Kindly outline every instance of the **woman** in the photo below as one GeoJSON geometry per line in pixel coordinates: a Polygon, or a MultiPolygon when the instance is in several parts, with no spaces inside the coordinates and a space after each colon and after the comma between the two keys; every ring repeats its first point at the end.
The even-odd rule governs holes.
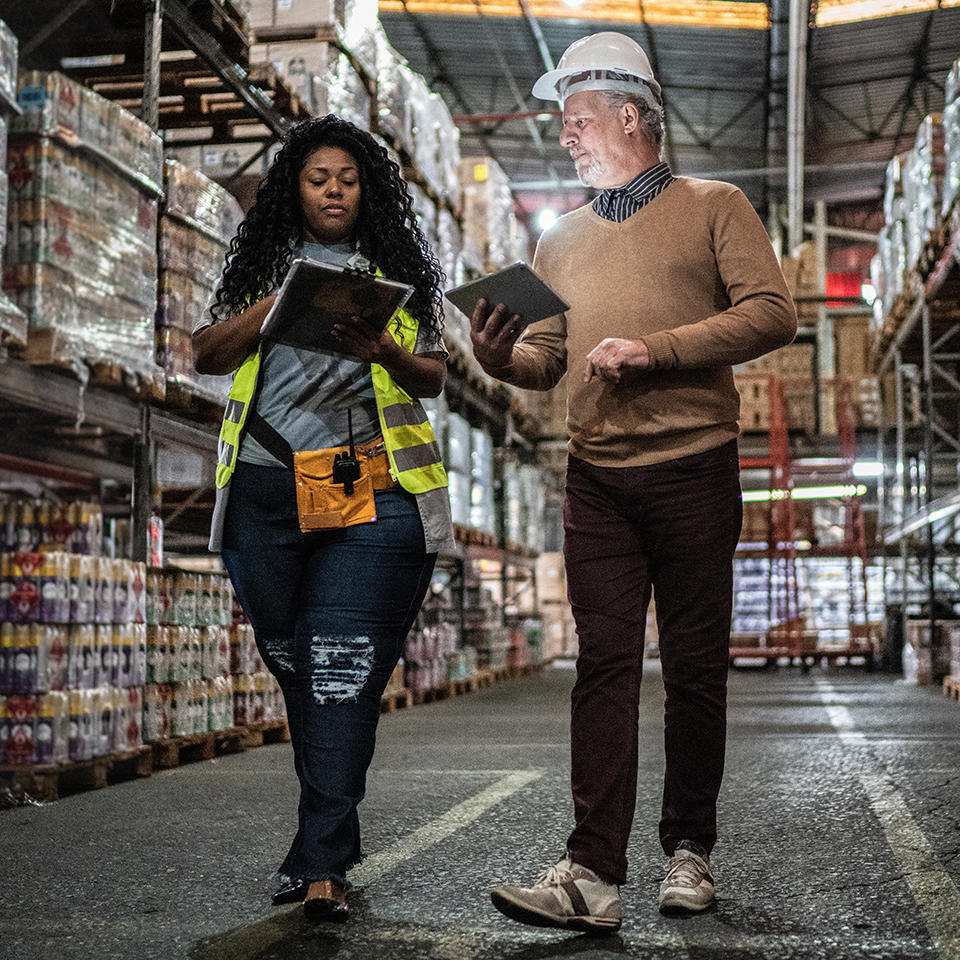
{"type": "MultiPolygon", "coordinates": [[[[398,167],[369,134],[332,115],[303,122],[290,130],[230,248],[224,272],[207,317],[194,332],[195,366],[200,373],[235,373],[218,445],[217,494],[210,549],[219,550],[265,661],[284,691],[300,793],[298,830],[279,872],[284,883],[273,896],[275,904],[302,901],[311,920],[347,920],[346,872],[361,859],[358,808],[374,748],[381,696],[428,588],[437,552],[451,543],[452,532],[444,471],[435,439],[418,397],[437,397],[444,386],[446,353],[442,344],[441,270],[418,227],[398,167]],[[356,318],[333,329],[342,351],[320,353],[261,339],[260,328],[296,256],[376,272],[415,288],[408,302],[379,333],[356,318]],[[358,472],[371,477],[376,520],[302,531],[297,502],[298,483],[316,481],[292,470],[294,451],[355,452],[358,472]]],[[[327,475],[328,493],[346,504],[355,497],[353,482],[334,484],[327,475]]]]}

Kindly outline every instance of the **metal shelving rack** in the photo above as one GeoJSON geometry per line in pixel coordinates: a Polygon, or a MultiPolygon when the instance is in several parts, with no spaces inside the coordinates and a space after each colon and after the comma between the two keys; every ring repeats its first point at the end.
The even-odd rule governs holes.
{"type": "Polygon", "coordinates": [[[940,249],[932,251],[925,279],[912,273],[907,290],[892,310],[899,318],[877,352],[876,367],[887,395],[883,407],[894,411],[893,423],[883,423],[881,436],[895,468],[884,476],[880,505],[880,525],[885,550],[887,603],[897,605],[904,622],[911,615],[927,613],[932,627],[937,618],[956,616],[960,608],[960,370],[960,236],[956,235],[940,249]]]}

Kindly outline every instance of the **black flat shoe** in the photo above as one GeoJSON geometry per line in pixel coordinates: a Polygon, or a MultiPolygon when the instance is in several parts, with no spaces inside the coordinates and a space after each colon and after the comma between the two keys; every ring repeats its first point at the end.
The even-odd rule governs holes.
{"type": "Polygon", "coordinates": [[[311,882],[304,902],[304,912],[307,919],[316,922],[330,922],[343,923],[349,918],[349,912],[345,889],[334,880],[324,880],[311,882]]]}
{"type": "Polygon", "coordinates": [[[308,880],[297,878],[286,882],[276,890],[272,897],[272,904],[279,905],[301,902],[305,899],[310,885],[308,880]]]}

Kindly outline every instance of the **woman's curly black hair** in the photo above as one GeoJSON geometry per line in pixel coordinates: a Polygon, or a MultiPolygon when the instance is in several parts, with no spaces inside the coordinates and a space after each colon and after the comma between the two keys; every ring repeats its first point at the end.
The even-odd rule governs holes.
{"type": "Polygon", "coordinates": [[[415,289],[405,308],[439,335],[444,324],[441,290],[444,275],[416,221],[410,197],[397,165],[370,134],[332,114],[300,122],[289,131],[258,190],[255,202],[231,242],[224,271],[210,311],[216,321],[242,312],[256,301],[278,289],[288,271],[293,255],[303,238],[303,221],[298,178],[309,155],[322,146],[340,147],[353,157],[360,170],[361,198],[356,230],[358,251],[389,278],[411,284],[415,289]]]}

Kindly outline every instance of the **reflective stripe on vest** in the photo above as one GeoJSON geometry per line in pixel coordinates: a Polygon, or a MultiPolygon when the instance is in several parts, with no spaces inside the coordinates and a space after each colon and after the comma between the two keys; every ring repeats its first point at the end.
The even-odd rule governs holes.
{"type": "Polygon", "coordinates": [[[236,371],[226,405],[218,441],[218,460],[216,470],[216,488],[226,487],[236,466],[236,459],[251,400],[256,389],[260,363],[260,347],[256,351],[250,354],[236,371]]]}
{"type": "MultiPolygon", "coordinates": [[[[370,364],[376,402],[391,473],[406,491],[416,494],[447,486],[447,479],[434,433],[421,404],[403,391],[381,365],[370,364]]],[[[260,347],[236,370],[226,406],[218,443],[218,462],[216,472],[216,486],[221,489],[229,482],[236,465],[236,458],[250,405],[256,389],[260,362],[260,347]]],[[[415,347],[418,328],[418,320],[402,308],[390,322],[390,330],[396,342],[411,353],[415,347]]]]}

